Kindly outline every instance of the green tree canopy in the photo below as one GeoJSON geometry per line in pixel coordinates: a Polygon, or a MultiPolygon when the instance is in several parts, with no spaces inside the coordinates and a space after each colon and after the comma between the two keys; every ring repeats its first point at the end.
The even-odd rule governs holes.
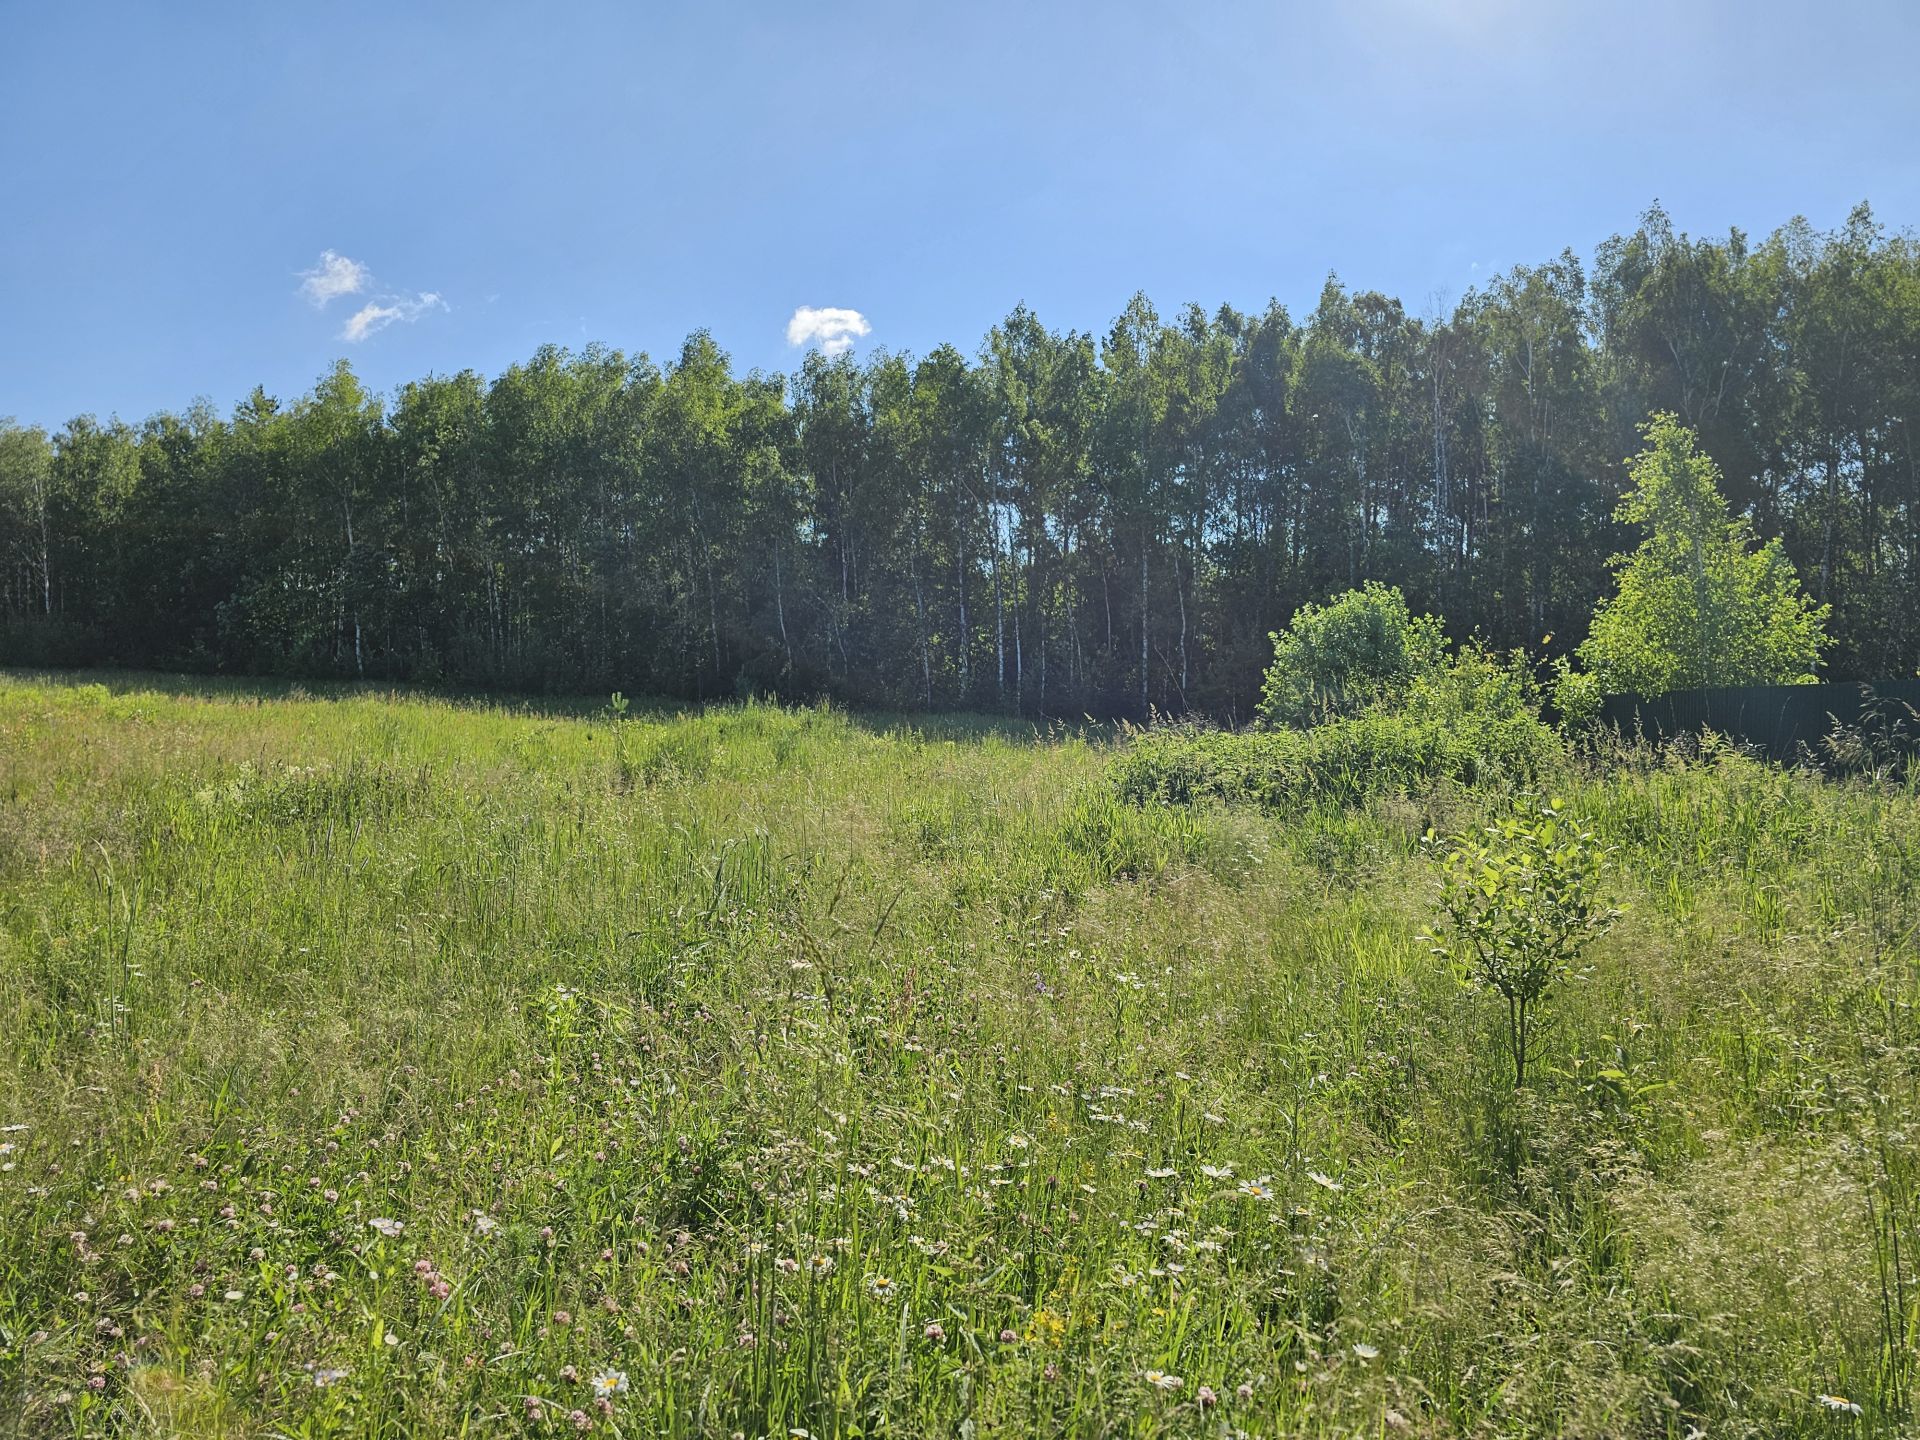
{"type": "Polygon", "coordinates": [[[1646,536],[1633,554],[1615,559],[1616,595],[1602,600],[1578,655],[1600,690],[1650,695],[1691,687],[1810,683],[1827,642],[1825,625],[1831,609],[1803,595],[1792,564],[1777,538],[1758,545],[1748,522],[1730,516],[1713,460],[1695,449],[1695,436],[1672,413],[1661,412],[1641,427],[1646,446],[1632,463],[1632,488],[1615,513],[1618,519],[1645,527],[1646,536]]]}

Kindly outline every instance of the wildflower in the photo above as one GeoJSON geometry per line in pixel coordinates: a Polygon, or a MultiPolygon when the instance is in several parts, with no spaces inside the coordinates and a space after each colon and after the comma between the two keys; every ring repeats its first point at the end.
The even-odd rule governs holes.
{"type": "Polygon", "coordinates": [[[1182,1378],[1159,1370],[1149,1370],[1144,1373],[1144,1378],[1150,1386],[1168,1392],[1177,1391],[1185,1384],[1182,1378]]]}
{"type": "Polygon", "coordinates": [[[800,1268],[800,1262],[790,1257],[780,1257],[775,1262],[776,1267],[784,1273],[796,1273],[800,1268]]]}
{"type": "Polygon", "coordinates": [[[1204,1410],[1218,1403],[1218,1395],[1209,1385],[1199,1385],[1196,1395],[1197,1404],[1204,1410]]]}
{"type": "Polygon", "coordinates": [[[1862,1408],[1857,1402],[1853,1402],[1842,1396],[1822,1393],[1816,1397],[1819,1404],[1832,1413],[1843,1413],[1858,1416],[1863,1413],[1862,1408]]]}
{"type": "Polygon", "coordinates": [[[810,1273],[817,1277],[823,1278],[831,1274],[835,1266],[834,1260],[830,1257],[817,1254],[810,1258],[808,1264],[810,1273]]]}
{"type": "Polygon", "coordinates": [[[1236,1399],[1243,1402],[1250,1401],[1253,1397],[1254,1391],[1251,1383],[1243,1382],[1235,1388],[1236,1399]]]}
{"type": "Polygon", "coordinates": [[[244,1292],[237,1289],[230,1289],[224,1292],[224,1299],[229,1302],[237,1302],[244,1299],[244,1292]]]}
{"type": "Polygon", "coordinates": [[[1018,1339],[1017,1332],[1010,1328],[1003,1328],[999,1333],[999,1339],[1001,1343],[1013,1343],[1018,1339]]]}
{"type": "Polygon", "coordinates": [[[1200,1167],[1201,1173],[1210,1179],[1217,1180],[1231,1179],[1234,1174],[1234,1168],[1232,1164],[1217,1166],[1203,1163],[1200,1167]]]}
{"type": "Polygon", "coordinates": [[[1334,1193],[1343,1192],[1344,1186],[1326,1175],[1316,1171],[1309,1171],[1306,1176],[1316,1184],[1334,1193]]]}
{"type": "Polygon", "coordinates": [[[1380,1352],[1376,1346],[1363,1342],[1359,1342],[1352,1345],[1353,1353],[1363,1361],[1368,1362],[1378,1358],[1380,1352]]]}
{"type": "Polygon", "coordinates": [[[884,1275],[875,1275],[868,1278],[868,1289],[876,1299],[885,1300],[894,1296],[898,1290],[897,1284],[890,1278],[884,1275]]]}
{"type": "Polygon", "coordinates": [[[923,1332],[925,1338],[937,1344],[943,1344],[947,1337],[942,1325],[937,1322],[929,1322],[923,1332]]]}
{"type": "Polygon", "coordinates": [[[573,1383],[578,1382],[579,1374],[577,1369],[572,1363],[563,1366],[559,1372],[560,1377],[564,1382],[573,1383]]]}
{"type": "Polygon", "coordinates": [[[591,1428],[593,1422],[590,1416],[583,1410],[576,1408],[570,1412],[570,1419],[576,1431],[583,1432],[591,1428]]]}
{"type": "Polygon", "coordinates": [[[390,1239],[399,1237],[405,1228],[403,1222],[387,1217],[375,1217],[368,1222],[370,1227],[384,1237],[390,1239]]]}
{"type": "Polygon", "coordinates": [[[472,1211],[475,1232],[482,1236],[488,1235],[498,1228],[498,1222],[481,1211],[472,1211]]]}
{"type": "Polygon", "coordinates": [[[1148,1178],[1157,1179],[1167,1179],[1175,1177],[1178,1173],[1176,1167],[1155,1167],[1149,1168],[1144,1172],[1148,1178]]]}
{"type": "Polygon", "coordinates": [[[316,1388],[326,1388],[346,1377],[349,1372],[343,1368],[320,1368],[312,1372],[312,1382],[316,1388]]]}
{"type": "Polygon", "coordinates": [[[1030,1144],[1030,1138],[1017,1132],[1008,1136],[1006,1144],[1017,1149],[1027,1149],[1030,1144]]]}
{"type": "Polygon", "coordinates": [[[590,1384],[598,1397],[609,1397],[628,1393],[629,1383],[626,1372],[617,1370],[608,1370],[592,1377],[590,1384]]]}
{"type": "Polygon", "coordinates": [[[1258,1180],[1245,1180],[1237,1187],[1239,1195],[1262,1203],[1272,1201],[1274,1192],[1269,1187],[1267,1176],[1258,1180]]]}

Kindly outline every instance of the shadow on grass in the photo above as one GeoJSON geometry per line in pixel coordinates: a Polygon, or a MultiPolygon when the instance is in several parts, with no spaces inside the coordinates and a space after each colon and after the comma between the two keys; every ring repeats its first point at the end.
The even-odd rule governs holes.
{"type": "MultiPolygon", "coordinates": [[[[581,694],[541,694],[384,681],[321,680],[106,668],[62,669],[4,667],[0,676],[23,683],[72,688],[97,684],[115,696],[149,693],[172,699],[261,704],[292,701],[413,700],[542,719],[594,719],[608,714],[608,696],[581,694]]],[[[1118,726],[1088,716],[1039,718],[971,711],[906,711],[844,707],[837,702],[784,702],[776,698],[755,702],[724,700],[693,701],[654,696],[628,696],[628,716],[661,720],[737,710],[748,704],[781,705],[792,710],[827,709],[866,734],[912,742],[975,741],[991,738],[1014,744],[1052,743],[1073,737],[1098,742],[1111,738],[1118,726]]]]}
{"type": "MultiPolygon", "coordinates": [[[[63,669],[0,668],[0,676],[26,683],[72,688],[98,684],[115,696],[148,693],[178,700],[214,700],[232,703],[380,699],[424,701],[480,710],[493,710],[539,718],[587,718],[606,712],[606,697],[537,695],[382,681],[304,679],[119,669],[63,669]]],[[[687,712],[692,706],[661,699],[634,699],[631,713],[664,716],[687,712]]]]}

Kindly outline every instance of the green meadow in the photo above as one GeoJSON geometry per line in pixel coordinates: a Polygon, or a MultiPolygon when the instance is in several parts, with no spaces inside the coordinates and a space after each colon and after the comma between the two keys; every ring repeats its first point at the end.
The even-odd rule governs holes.
{"type": "Polygon", "coordinates": [[[1911,1435],[1920,1305],[1919,783],[1887,772],[1844,780],[1764,765],[1725,750],[1560,757],[1546,786],[1606,845],[1601,885],[1621,917],[1544,1005],[1527,1088],[1514,1089],[1500,1005],[1433,955],[1438,869],[1421,836],[1477,830],[1510,803],[1502,785],[1441,780],[1334,799],[1137,801],[1116,780],[1131,732],[757,706],[633,711],[111,675],[10,675],[0,695],[0,1435],[213,1437],[1169,1435],[1722,1437],[1911,1435]]]}

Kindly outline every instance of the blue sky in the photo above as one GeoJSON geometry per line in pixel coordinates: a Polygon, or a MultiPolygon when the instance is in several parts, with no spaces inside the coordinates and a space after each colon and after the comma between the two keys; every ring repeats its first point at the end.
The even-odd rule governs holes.
{"type": "Polygon", "coordinates": [[[814,328],[810,336],[922,353],[948,339],[968,350],[1019,300],[1057,327],[1102,330],[1136,288],[1169,312],[1187,300],[1310,307],[1328,270],[1427,312],[1500,268],[1591,248],[1658,198],[1684,230],[1765,232],[1798,213],[1827,228],[1863,198],[1895,230],[1920,223],[1920,5],[1912,1],[1556,4],[1554,0],[1328,0],[1315,4],[1105,3],[665,4],[40,4],[0,0],[0,414],[52,426],[83,410],[134,419],[205,395],[224,411],[257,383],[292,397],[342,354],[380,390],[429,372],[497,371],[546,341],[672,354],[690,328],[708,326],[741,368],[792,369],[791,321],[799,308],[857,310],[868,332],[814,328]]]}

